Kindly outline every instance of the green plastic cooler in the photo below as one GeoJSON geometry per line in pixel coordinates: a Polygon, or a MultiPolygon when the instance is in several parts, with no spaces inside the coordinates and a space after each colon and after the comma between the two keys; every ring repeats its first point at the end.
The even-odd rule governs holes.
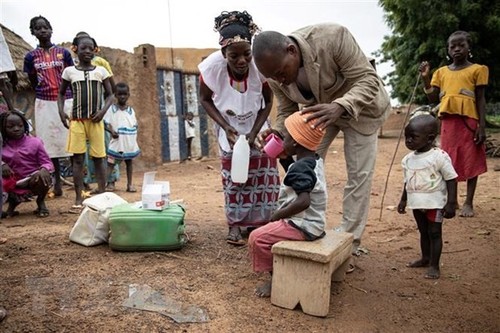
{"type": "Polygon", "coordinates": [[[185,213],[184,208],[174,203],[163,210],[148,210],[140,208],[136,205],[127,203],[113,207],[109,216],[110,232],[109,245],[111,249],[121,251],[154,251],[173,250],[181,248],[188,241],[184,232],[185,229],[184,220],[185,213]]]}

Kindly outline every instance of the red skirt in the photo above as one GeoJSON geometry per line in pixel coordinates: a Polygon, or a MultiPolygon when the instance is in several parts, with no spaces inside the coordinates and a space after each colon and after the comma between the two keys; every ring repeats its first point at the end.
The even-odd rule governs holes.
{"type": "Polygon", "coordinates": [[[447,152],[458,175],[457,181],[465,181],[486,172],[487,170],[485,147],[484,143],[479,145],[474,142],[474,133],[478,126],[478,120],[462,116],[446,115],[441,120],[441,149],[447,152]]]}
{"type": "Polygon", "coordinates": [[[277,207],[280,186],[279,173],[276,159],[252,150],[249,166],[249,176],[247,182],[243,184],[233,183],[230,175],[232,153],[227,153],[221,157],[222,167],[222,179],[225,201],[225,212],[227,221],[229,226],[254,227],[260,226],[265,224],[269,221],[272,214],[277,207]]]}

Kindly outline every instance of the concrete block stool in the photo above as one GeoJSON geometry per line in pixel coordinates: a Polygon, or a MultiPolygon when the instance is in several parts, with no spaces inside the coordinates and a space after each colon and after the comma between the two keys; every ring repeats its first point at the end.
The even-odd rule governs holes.
{"type": "Polygon", "coordinates": [[[284,308],[293,309],[300,303],[304,313],[311,315],[323,317],[327,315],[329,311],[331,281],[343,281],[352,251],[353,234],[328,230],[324,238],[314,241],[281,241],[272,246],[273,260],[273,268],[271,298],[271,303],[284,308]]]}

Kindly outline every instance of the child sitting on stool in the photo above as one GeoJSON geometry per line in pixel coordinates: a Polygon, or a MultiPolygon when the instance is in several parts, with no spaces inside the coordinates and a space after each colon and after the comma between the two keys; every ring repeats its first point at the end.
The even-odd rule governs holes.
{"type": "MultiPolygon", "coordinates": [[[[296,112],[285,120],[285,125],[287,132],[284,136],[284,149],[287,156],[296,155],[297,161],[290,165],[281,186],[278,200],[279,204],[278,210],[273,213],[270,220],[276,222],[269,223],[251,232],[248,243],[254,272],[268,272],[272,274],[273,266],[273,257],[271,249],[274,244],[283,240],[312,241],[324,237],[325,217],[327,198],[326,184],[324,174],[324,163],[322,158],[315,152],[325,133],[318,128],[312,128],[310,123],[304,122],[307,115],[296,112]]],[[[256,294],[261,297],[269,297],[271,293],[271,280],[256,289],[256,294]]]]}

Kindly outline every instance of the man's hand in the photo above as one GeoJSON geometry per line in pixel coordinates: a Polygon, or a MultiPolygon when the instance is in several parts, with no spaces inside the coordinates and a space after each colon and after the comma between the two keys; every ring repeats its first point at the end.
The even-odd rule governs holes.
{"type": "Polygon", "coordinates": [[[307,116],[306,121],[309,122],[314,119],[316,119],[316,121],[312,123],[314,128],[318,128],[323,131],[328,127],[336,122],[338,118],[348,111],[343,107],[339,104],[335,103],[329,103],[327,104],[318,104],[305,108],[301,110],[301,114],[306,114],[311,113],[307,116]]]}
{"type": "Polygon", "coordinates": [[[254,142],[256,148],[262,150],[265,145],[266,145],[268,136],[272,134],[276,135],[283,140],[284,139],[283,134],[276,130],[271,128],[268,128],[258,134],[256,140],[255,144],[254,142]]]}

